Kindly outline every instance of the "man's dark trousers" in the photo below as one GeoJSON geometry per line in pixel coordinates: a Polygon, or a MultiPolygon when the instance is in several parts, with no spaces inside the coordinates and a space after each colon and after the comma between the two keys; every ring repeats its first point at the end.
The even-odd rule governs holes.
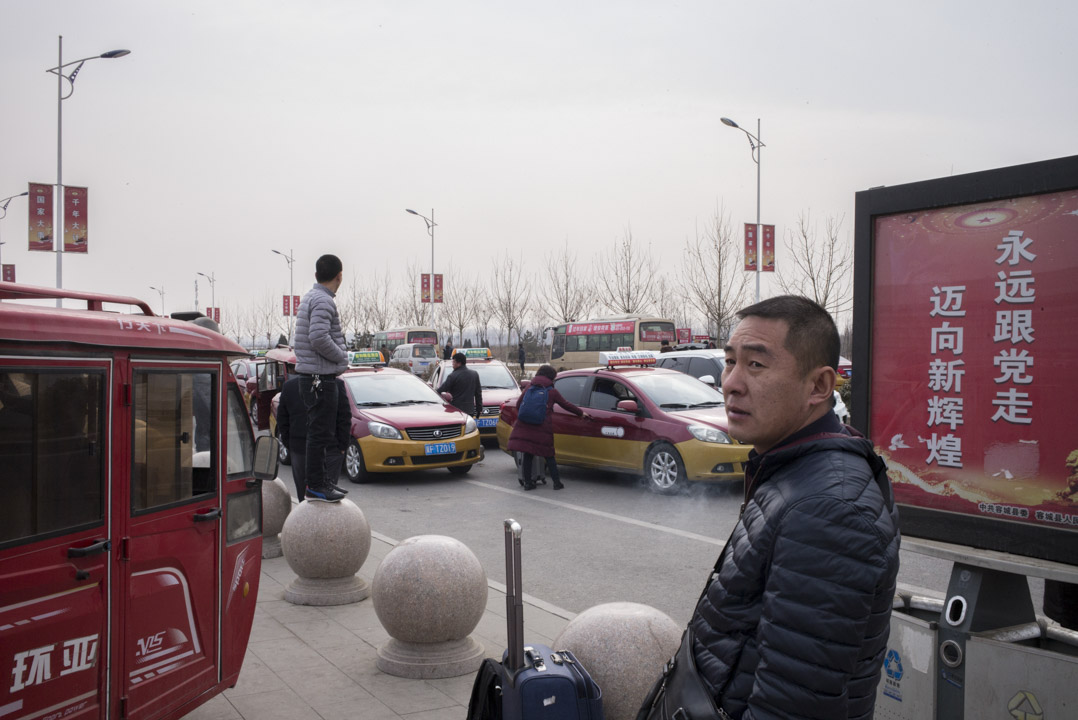
{"type": "Polygon", "coordinates": [[[336,424],[338,386],[334,375],[324,375],[320,376],[302,375],[300,379],[300,391],[307,413],[306,478],[307,487],[317,491],[322,491],[331,486],[332,480],[326,477],[326,460],[329,453],[337,453],[336,424]],[[319,387],[314,387],[315,379],[320,379],[319,387]]]}

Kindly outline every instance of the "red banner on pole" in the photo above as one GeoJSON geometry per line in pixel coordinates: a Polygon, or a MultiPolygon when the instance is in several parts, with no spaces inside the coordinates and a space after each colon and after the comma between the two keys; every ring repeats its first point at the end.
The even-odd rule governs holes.
{"type": "Polygon", "coordinates": [[[761,270],[765,272],[775,272],[775,225],[763,225],[762,236],[762,263],[761,270]]]}
{"type": "Polygon", "coordinates": [[[423,273],[421,276],[421,302],[426,303],[431,302],[431,279],[430,274],[423,273]]]}
{"type": "Polygon", "coordinates": [[[88,202],[87,187],[64,187],[64,252],[88,253],[88,202]]]}
{"type": "Polygon", "coordinates": [[[755,272],[757,268],[758,251],[757,242],[757,230],[756,225],[746,223],[744,226],[745,237],[744,241],[745,249],[745,271],[750,271],[755,272]]]}
{"type": "Polygon", "coordinates": [[[53,248],[53,194],[54,188],[50,185],[38,183],[29,183],[28,237],[29,241],[28,250],[33,251],[42,251],[51,252],[53,248]]]}
{"type": "Polygon", "coordinates": [[[206,307],[206,316],[211,319],[218,323],[220,322],[220,308],[210,307],[206,307]]]}
{"type": "Polygon", "coordinates": [[[291,315],[291,297],[287,295],[282,296],[283,315],[287,317],[291,315]]]}
{"type": "Polygon", "coordinates": [[[301,296],[297,295],[292,295],[292,312],[293,316],[298,316],[299,307],[300,305],[301,296]]]}
{"type": "Polygon", "coordinates": [[[2,264],[2,280],[5,282],[16,282],[15,264],[2,264]]]}
{"type": "Polygon", "coordinates": [[[443,303],[443,274],[434,274],[433,302],[438,303],[443,303]]]}

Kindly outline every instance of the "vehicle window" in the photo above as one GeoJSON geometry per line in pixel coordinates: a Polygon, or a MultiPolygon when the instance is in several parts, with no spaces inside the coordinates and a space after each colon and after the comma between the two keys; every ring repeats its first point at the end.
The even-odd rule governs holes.
{"type": "Polygon", "coordinates": [[[689,374],[697,378],[707,375],[714,377],[716,383],[721,383],[721,369],[713,358],[694,357],[689,359],[689,374]]]}
{"type": "Polygon", "coordinates": [[[667,411],[702,406],[723,406],[723,396],[721,392],[687,375],[661,372],[634,377],[634,383],[638,390],[648,396],[651,401],[667,411]]]}
{"type": "Polygon", "coordinates": [[[394,405],[425,404],[442,404],[442,398],[427,384],[410,374],[390,374],[374,373],[350,375],[342,378],[347,385],[354,403],[359,407],[370,407],[394,405]]]}
{"type": "Polygon", "coordinates": [[[468,367],[476,370],[480,380],[481,385],[483,389],[517,389],[519,385],[511,373],[504,365],[476,364],[469,364],[468,367]]]}
{"type": "Polygon", "coordinates": [[[105,377],[102,371],[22,371],[0,370],[0,465],[2,469],[4,498],[0,505],[0,543],[16,540],[103,520],[104,445],[105,377]]]}
{"type": "Polygon", "coordinates": [[[134,430],[132,469],[132,511],[139,511],[189,499],[196,496],[216,492],[214,412],[214,374],[210,372],[155,372],[136,370],[133,384],[134,430]]]}
{"type": "Polygon", "coordinates": [[[424,345],[415,345],[413,348],[413,356],[423,358],[435,358],[435,349],[433,345],[422,344],[424,345]]]}
{"type": "Polygon", "coordinates": [[[683,357],[668,357],[659,359],[660,366],[681,372],[688,372],[689,358],[683,357]]]}
{"type": "Polygon", "coordinates": [[[584,392],[588,379],[586,376],[573,376],[556,379],[554,386],[567,401],[577,405],[586,405],[584,392]]]}
{"type": "Polygon", "coordinates": [[[588,406],[596,409],[614,411],[618,402],[635,398],[627,386],[622,383],[604,378],[597,378],[593,386],[588,406]]]}
{"type": "Polygon", "coordinates": [[[229,391],[228,396],[227,437],[227,460],[226,471],[229,476],[240,474],[250,474],[253,468],[254,446],[254,440],[248,422],[248,415],[244,408],[243,402],[236,391],[229,391]]]}

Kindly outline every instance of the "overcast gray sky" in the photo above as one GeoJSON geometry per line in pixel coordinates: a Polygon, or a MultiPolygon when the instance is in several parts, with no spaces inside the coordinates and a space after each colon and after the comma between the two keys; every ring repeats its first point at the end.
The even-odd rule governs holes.
{"type": "MultiPolygon", "coordinates": [[[[56,179],[56,92],[57,36],[63,35],[64,62],[119,48],[131,49],[129,57],[87,62],[64,109],[64,184],[90,187],[89,254],[64,259],[64,287],[132,294],[161,307],[151,285],[165,288],[167,311],[193,307],[196,272],[214,273],[219,307],[289,290],[287,265],[269,250],[295,251],[297,295],[311,284],[316,256],[333,251],[350,270],[400,272],[409,261],[429,269],[431,247],[423,222],[403,211],[436,212],[436,272],[484,271],[503,249],[536,261],[568,240],[585,264],[630,229],[671,272],[680,264],[680,250],[722,203],[735,226],[756,220],[756,172],[745,135],[718,122],[725,115],[753,131],[762,118],[762,221],[777,225],[780,240],[802,211],[844,216],[852,237],[855,191],[1078,153],[1077,4],[1065,2],[952,1],[861,2],[440,2],[208,0],[5,1],[0,19],[0,198],[56,179]]],[[[0,224],[2,263],[16,263],[19,281],[49,286],[55,283],[55,257],[26,250],[26,199],[19,197],[0,224]]],[[[209,286],[202,282],[200,305],[209,305],[209,286]]]]}

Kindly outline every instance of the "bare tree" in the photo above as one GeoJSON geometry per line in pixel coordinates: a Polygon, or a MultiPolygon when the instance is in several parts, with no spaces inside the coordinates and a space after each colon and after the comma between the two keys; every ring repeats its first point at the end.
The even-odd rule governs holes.
{"type": "Polygon", "coordinates": [[[505,330],[508,345],[514,328],[520,338],[520,329],[531,298],[531,286],[526,280],[521,259],[513,260],[506,251],[501,260],[495,263],[493,270],[493,280],[490,297],[493,316],[500,325],[499,330],[505,330]]]}
{"type": "Polygon", "coordinates": [[[576,255],[570,251],[567,239],[560,254],[546,257],[546,292],[541,294],[540,301],[542,309],[550,320],[557,324],[582,320],[587,317],[595,301],[595,293],[592,278],[586,278],[577,271],[576,255]]]}
{"type": "Polygon", "coordinates": [[[784,293],[801,295],[812,299],[836,317],[852,308],[852,287],[853,251],[847,235],[845,240],[841,236],[841,228],[845,216],[827,216],[824,221],[822,234],[811,218],[811,211],[805,210],[799,216],[797,226],[794,230],[787,233],[785,244],[787,255],[786,261],[792,265],[792,269],[778,273],[779,286],[784,293]]]}
{"type": "Polygon", "coordinates": [[[370,275],[367,284],[368,289],[369,319],[375,330],[384,330],[389,328],[393,323],[394,318],[392,296],[392,283],[388,268],[382,273],[375,273],[370,275]]]}
{"type": "Polygon", "coordinates": [[[420,271],[417,265],[413,262],[409,262],[405,270],[405,279],[399,286],[400,290],[395,299],[395,306],[398,315],[404,325],[424,325],[429,323],[431,303],[423,303],[421,294],[420,271]]]}
{"type": "Polygon", "coordinates": [[[698,231],[695,239],[686,242],[680,276],[686,300],[705,320],[708,334],[720,340],[726,335],[736,312],[743,306],[747,292],[748,282],[740,252],[741,248],[734,239],[728,214],[721,204],[702,234],[698,231]]]}
{"type": "Polygon", "coordinates": [[[440,313],[449,331],[446,335],[446,342],[451,341],[451,337],[455,332],[458,339],[457,346],[463,346],[465,330],[472,324],[477,314],[477,305],[481,304],[482,300],[478,284],[473,278],[461,274],[451,272],[453,282],[447,282],[444,289],[444,301],[440,313]]]}
{"type": "Polygon", "coordinates": [[[351,279],[344,293],[339,293],[337,297],[337,304],[343,330],[346,336],[351,333],[353,343],[359,344],[361,338],[369,332],[372,313],[370,300],[371,292],[370,286],[359,279],[354,268],[351,274],[351,279]]]}
{"type": "Polygon", "coordinates": [[[667,318],[681,322],[688,319],[683,315],[686,304],[684,294],[678,283],[672,283],[664,273],[655,278],[652,283],[652,291],[651,304],[656,315],[662,318],[667,318]]]}
{"type": "Polygon", "coordinates": [[[251,327],[252,335],[260,346],[264,340],[266,348],[276,346],[279,336],[287,333],[287,324],[282,327],[283,309],[282,304],[278,303],[276,297],[272,291],[266,290],[259,296],[255,300],[251,307],[251,327]]]}
{"type": "Polygon", "coordinates": [[[648,311],[652,283],[655,275],[655,265],[649,250],[642,250],[634,240],[630,229],[626,229],[623,239],[616,242],[608,252],[600,253],[599,266],[602,270],[598,274],[598,300],[610,311],[615,313],[638,314],[648,311]]]}

